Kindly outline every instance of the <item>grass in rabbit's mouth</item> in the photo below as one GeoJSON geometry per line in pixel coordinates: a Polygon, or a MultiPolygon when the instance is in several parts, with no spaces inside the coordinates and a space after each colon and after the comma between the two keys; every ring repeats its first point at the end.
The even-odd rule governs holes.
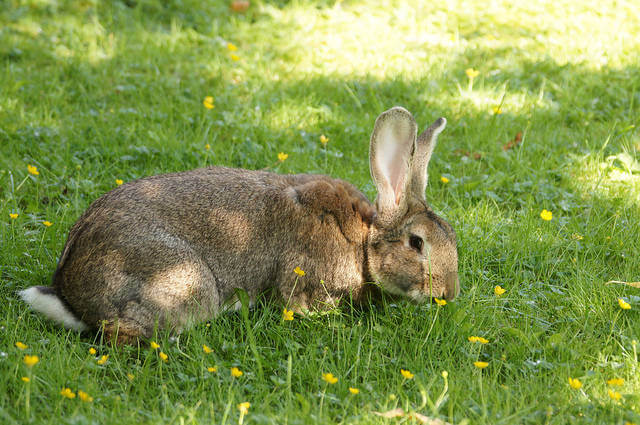
{"type": "Polygon", "coordinates": [[[638,359],[640,296],[640,275],[640,37],[640,25],[634,1],[619,1],[603,7],[599,1],[468,2],[332,1],[253,2],[245,13],[232,12],[227,1],[142,1],[0,0],[0,295],[0,422],[5,423],[371,423],[420,422],[423,415],[451,422],[491,424],[640,423],[640,377],[638,359]],[[160,334],[156,347],[109,347],[92,338],[63,330],[32,313],[15,297],[15,290],[49,281],[70,226],[93,200],[115,186],[143,176],[216,164],[289,173],[325,173],[351,181],[373,198],[366,151],[375,116],[395,104],[412,110],[422,128],[441,115],[449,120],[430,165],[427,199],[455,228],[459,239],[461,297],[444,305],[389,301],[364,312],[350,310],[284,321],[282,307],[260,304],[247,315],[232,312],[187,331],[177,341],[160,334]]]}

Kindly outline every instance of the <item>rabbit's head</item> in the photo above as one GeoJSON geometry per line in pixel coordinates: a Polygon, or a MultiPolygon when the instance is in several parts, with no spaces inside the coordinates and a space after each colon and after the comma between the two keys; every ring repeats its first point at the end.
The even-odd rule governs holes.
{"type": "Polygon", "coordinates": [[[374,280],[390,293],[406,296],[416,301],[426,301],[434,297],[452,299],[459,294],[458,262],[455,232],[451,226],[427,205],[425,195],[427,180],[427,167],[438,135],[444,128],[447,120],[439,118],[417,138],[417,123],[408,111],[400,107],[395,107],[383,113],[377,118],[370,141],[370,168],[378,193],[376,201],[376,215],[369,233],[367,245],[369,269],[374,280]]]}

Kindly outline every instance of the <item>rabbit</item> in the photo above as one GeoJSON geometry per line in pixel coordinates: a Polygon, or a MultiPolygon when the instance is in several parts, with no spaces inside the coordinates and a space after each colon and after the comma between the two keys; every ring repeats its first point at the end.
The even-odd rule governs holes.
{"type": "Polygon", "coordinates": [[[417,123],[406,109],[396,106],[377,117],[370,141],[370,172],[378,192],[374,205],[353,184],[323,175],[281,175],[269,172],[217,167],[147,177],[121,185],[93,202],[71,229],[54,274],[51,287],[35,286],[18,293],[33,309],[71,329],[79,331],[102,328],[107,338],[117,343],[133,343],[140,338],[151,338],[156,328],[178,333],[191,324],[208,320],[237,298],[236,289],[244,289],[252,302],[267,289],[296,313],[334,308],[343,299],[362,302],[378,290],[422,302],[438,296],[451,300],[460,293],[456,236],[453,228],[426,204],[427,167],[438,135],[445,127],[447,119],[439,118],[417,138],[417,123]]]}

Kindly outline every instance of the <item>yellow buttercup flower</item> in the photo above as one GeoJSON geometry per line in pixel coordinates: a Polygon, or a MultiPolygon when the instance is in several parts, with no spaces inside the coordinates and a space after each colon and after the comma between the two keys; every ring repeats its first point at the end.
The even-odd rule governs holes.
{"type": "Polygon", "coordinates": [[[239,61],[240,59],[240,57],[239,56],[235,54],[231,54],[230,57],[233,61],[239,61]]]}
{"type": "Polygon", "coordinates": [[[544,208],[540,214],[540,216],[543,220],[548,221],[552,220],[552,212],[545,209],[544,208]]]}
{"type": "Polygon", "coordinates": [[[211,366],[213,367],[208,367],[207,370],[208,372],[213,373],[217,372],[217,367],[215,366],[211,366]]]}
{"type": "Polygon", "coordinates": [[[84,402],[91,402],[93,401],[93,397],[92,397],[87,393],[79,389],[77,394],[80,400],[81,400],[84,402]]]}
{"type": "Polygon", "coordinates": [[[400,372],[402,376],[406,379],[413,379],[414,376],[415,375],[408,370],[402,369],[401,368],[400,372]]]}
{"type": "Polygon", "coordinates": [[[25,344],[19,341],[15,343],[15,345],[16,347],[21,350],[25,350],[28,346],[25,344]]]}
{"type": "Polygon", "coordinates": [[[124,183],[122,179],[115,179],[115,182],[117,186],[119,186],[123,184],[124,183]]]}
{"type": "Polygon", "coordinates": [[[15,220],[19,215],[20,214],[14,213],[9,213],[10,218],[15,220]]]}
{"type": "Polygon", "coordinates": [[[440,179],[443,184],[446,184],[450,181],[447,177],[443,176],[442,175],[440,179]]]}
{"type": "Polygon", "coordinates": [[[480,369],[484,369],[484,368],[488,367],[489,363],[488,362],[478,361],[473,362],[474,366],[480,369]]]}
{"type": "Polygon", "coordinates": [[[102,355],[100,359],[97,360],[97,364],[100,365],[104,365],[107,361],[109,357],[109,355],[102,355]]]}
{"type": "Polygon", "coordinates": [[[621,298],[618,298],[618,303],[621,309],[626,310],[631,309],[631,305],[621,298]]]}
{"type": "Polygon", "coordinates": [[[493,106],[493,110],[492,108],[494,114],[499,115],[497,114],[502,114],[502,110],[499,106],[495,106],[494,108],[493,106]]]}
{"type": "Polygon", "coordinates": [[[154,341],[153,340],[150,344],[150,347],[153,349],[157,349],[161,346],[158,344],[154,341]]]}
{"type": "Polygon", "coordinates": [[[250,403],[248,402],[242,402],[244,403],[239,403],[237,406],[238,409],[242,415],[246,415],[248,412],[249,407],[250,409],[250,403]]]}
{"type": "Polygon", "coordinates": [[[620,378],[613,378],[615,379],[611,379],[607,380],[607,384],[611,386],[622,386],[624,383],[624,379],[620,378]]]}
{"type": "Polygon", "coordinates": [[[88,351],[90,355],[94,355],[98,352],[94,349],[96,348],[91,347],[88,351]]]}
{"type": "Polygon", "coordinates": [[[284,162],[288,157],[289,155],[285,153],[281,152],[279,153],[278,153],[277,157],[280,162],[284,162]]]}
{"type": "Polygon", "coordinates": [[[206,144],[205,147],[206,150],[210,150],[211,146],[210,148],[210,144],[206,144]]]}
{"type": "Polygon", "coordinates": [[[168,363],[168,355],[161,351],[159,354],[158,354],[161,360],[166,363],[167,361],[168,363]]]}
{"type": "Polygon", "coordinates": [[[322,373],[322,379],[328,383],[329,384],[334,384],[338,382],[338,378],[336,377],[331,373],[322,373]]]}
{"type": "Polygon", "coordinates": [[[300,276],[305,276],[305,271],[303,271],[303,270],[299,268],[301,267],[296,267],[294,270],[295,273],[300,276]]]}
{"type": "Polygon", "coordinates": [[[435,298],[434,296],[434,300],[439,306],[443,306],[447,304],[447,301],[443,299],[435,298]]]}
{"type": "Polygon", "coordinates": [[[24,376],[20,378],[22,379],[21,380],[26,383],[30,382],[30,378],[25,376],[24,376]]]}
{"type": "Polygon", "coordinates": [[[126,375],[129,380],[129,381],[133,381],[135,377],[135,375],[131,373],[127,373],[126,375]]]}
{"type": "Polygon", "coordinates": [[[67,398],[72,399],[76,397],[76,394],[69,388],[64,387],[60,392],[60,395],[67,398]]]}
{"type": "Polygon", "coordinates": [[[608,390],[608,394],[610,398],[617,401],[621,399],[621,395],[619,392],[612,390],[608,390]]]}
{"type": "Polygon", "coordinates": [[[286,307],[283,310],[283,320],[288,321],[292,321],[294,318],[294,312],[291,310],[287,310],[286,307]]]}
{"type": "Polygon", "coordinates": [[[496,296],[500,296],[504,294],[507,291],[504,289],[499,285],[496,285],[494,289],[494,293],[496,296]]]}
{"type": "Polygon", "coordinates": [[[214,102],[214,100],[212,96],[206,96],[203,101],[203,103],[204,107],[208,109],[212,109],[215,107],[214,102]]]}
{"type": "Polygon", "coordinates": [[[570,387],[574,389],[579,389],[583,386],[582,385],[581,381],[577,378],[573,378],[569,377],[568,380],[570,387]]]}
{"type": "Polygon", "coordinates": [[[355,395],[359,394],[360,390],[357,388],[349,387],[349,391],[350,393],[355,395]]]}
{"type": "Polygon", "coordinates": [[[480,73],[479,71],[472,68],[467,68],[465,71],[466,74],[469,79],[473,79],[477,77],[480,73]]]}
{"type": "Polygon", "coordinates": [[[24,364],[28,367],[31,368],[40,361],[37,355],[25,355],[23,359],[24,364]]]}
{"type": "Polygon", "coordinates": [[[47,227],[53,226],[51,225],[54,223],[47,221],[43,221],[43,223],[42,224],[47,227]]]}
{"type": "Polygon", "coordinates": [[[237,46],[230,42],[228,43],[227,44],[227,48],[228,50],[233,52],[238,50],[237,46]]]}
{"type": "Polygon", "coordinates": [[[236,378],[242,377],[243,373],[240,369],[236,367],[232,367],[230,371],[231,375],[236,378]]]}
{"type": "Polygon", "coordinates": [[[482,344],[486,344],[490,341],[482,337],[476,336],[469,336],[468,339],[471,343],[479,342],[482,344]]]}
{"type": "Polygon", "coordinates": [[[213,350],[209,347],[207,345],[203,345],[203,350],[205,354],[209,354],[213,352],[213,350]]]}
{"type": "Polygon", "coordinates": [[[38,171],[37,167],[29,164],[28,166],[27,164],[27,169],[30,174],[35,175],[39,175],[39,171],[38,171]]]}
{"type": "Polygon", "coordinates": [[[323,146],[326,146],[330,139],[323,134],[320,137],[320,141],[323,146]]]}

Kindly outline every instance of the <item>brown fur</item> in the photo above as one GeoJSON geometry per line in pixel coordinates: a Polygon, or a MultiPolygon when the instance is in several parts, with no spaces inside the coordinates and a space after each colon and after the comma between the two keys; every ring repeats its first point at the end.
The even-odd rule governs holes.
{"type": "Polygon", "coordinates": [[[299,311],[330,308],[349,296],[358,302],[376,291],[366,283],[377,281],[390,292],[403,294],[420,301],[430,296],[455,297],[458,291],[455,233],[447,223],[433,213],[424,200],[424,185],[421,194],[407,192],[415,179],[410,168],[411,156],[420,151],[415,138],[415,123],[409,113],[400,108],[394,108],[378,118],[371,143],[372,173],[378,186],[379,196],[375,207],[350,183],[320,175],[278,175],[274,173],[215,167],[149,177],[120,186],[96,200],[72,227],[53,279],[54,291],[75,316],[90,327],[98,328],[103,322],[106,336],[129,343],[139,336],[151,337],[155,326],[180,331],[192,321],[203,321],[213,316],[234,297],[236,287],[245,290],[251,299],[272,288],[289,307],[299,311]],[[373,163],[380,149],[392,149],[393,161],[381,161],[382,172],[373,163]],[[420,252],[409,246],[409,239],[414,233],[424,238],[426,247],[420,252]],[[301,278],[293,272],[297,266],[306,272],[301,278]],[[380,182],[386,179],[391,182],[385,190],[380,182]]]}

